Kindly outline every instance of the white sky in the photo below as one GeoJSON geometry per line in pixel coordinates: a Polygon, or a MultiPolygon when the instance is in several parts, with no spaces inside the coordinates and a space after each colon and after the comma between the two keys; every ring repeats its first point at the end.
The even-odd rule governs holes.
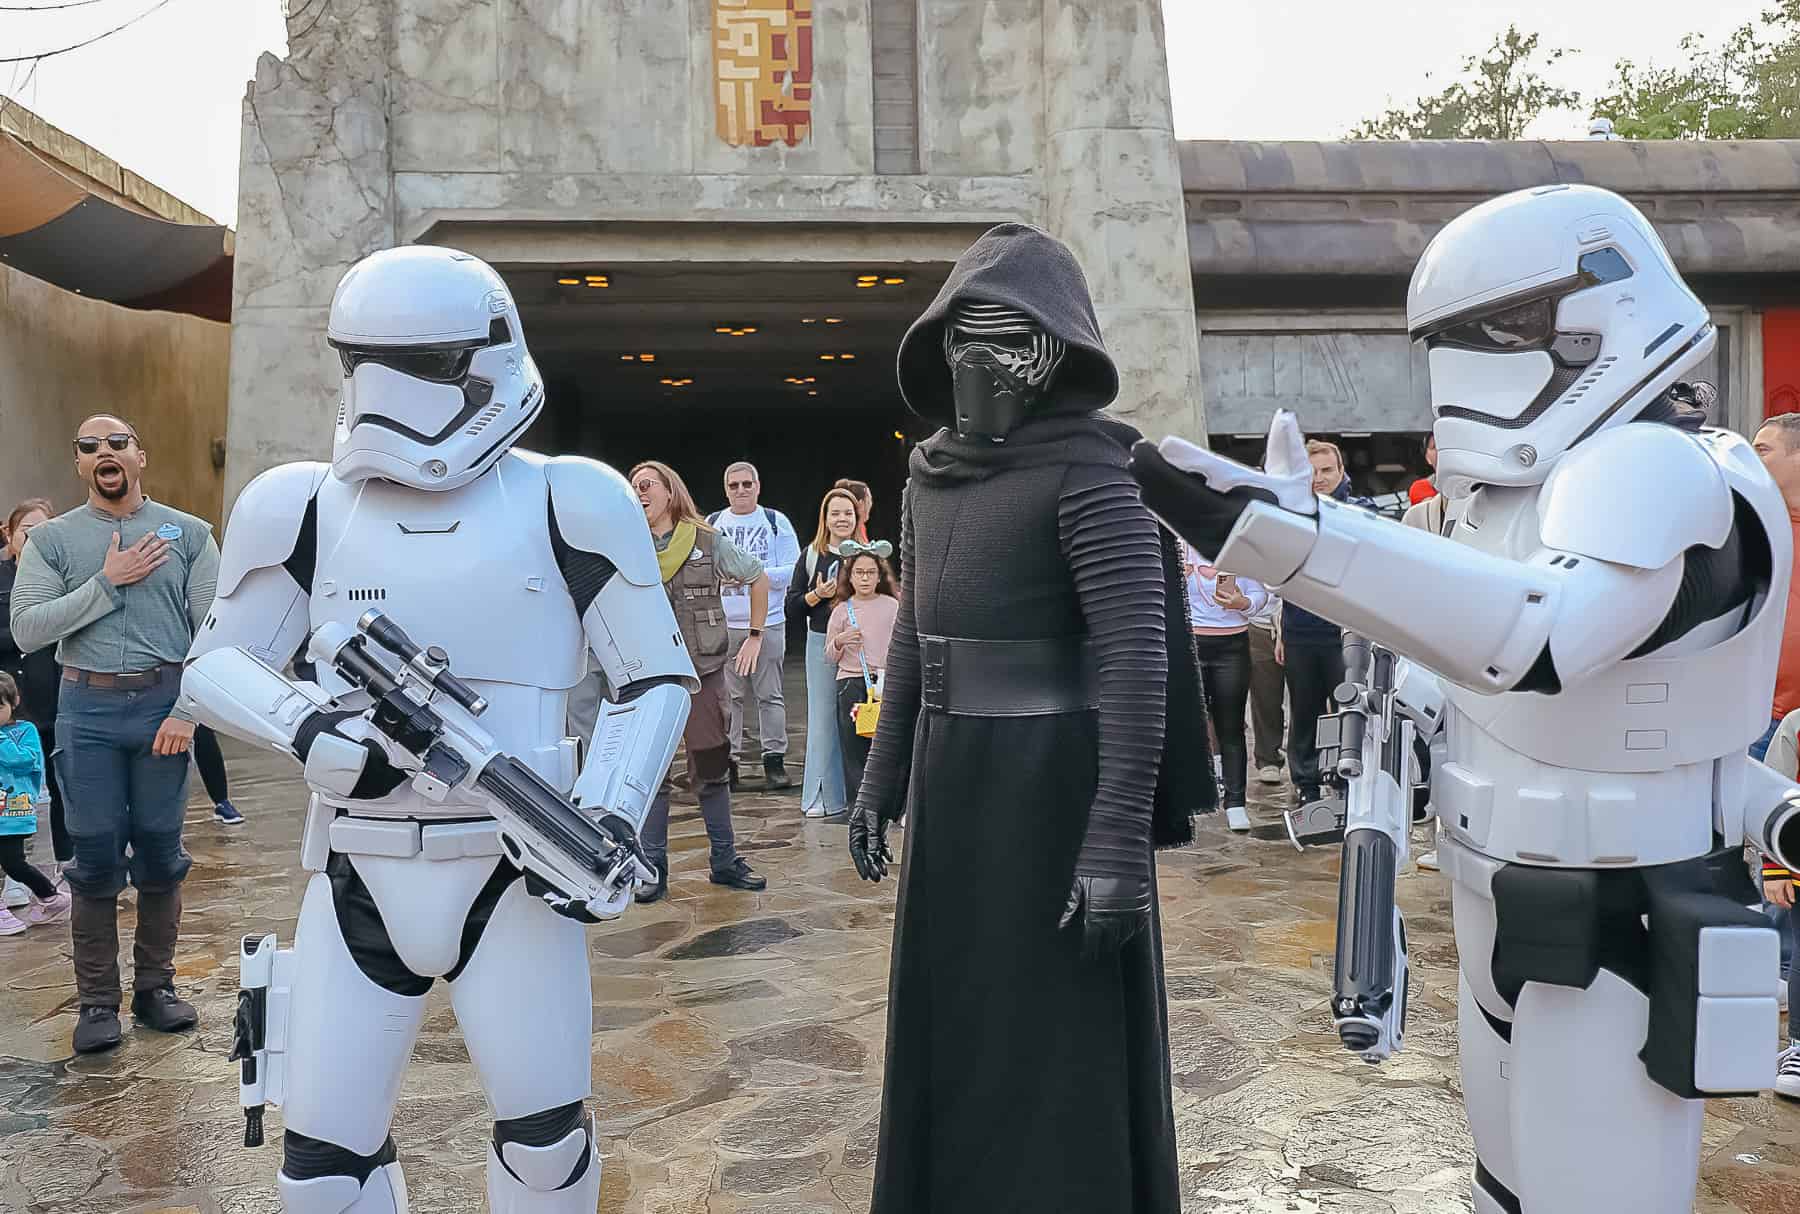
{"type": "MultiPolygon", "coordinates": [[[[1329,139],[1339,137],[1358,120],[1447,84],[1464,55],[1479,52],[1508,21],[1542,33],[1544,45],[1581,49],[1555,69],[1553,81],[1592,96],[1603,90],[1616,59],[1671,61],[1682,33],[1698,31],[1714,39],[1758,16],[1766,0],[1718,0],[1701,7],[1664,0],[1512,0],[1494,5],[1442,0],[1165,0],[1176,131],[1183,138],[1329,139]]],[[[279,0],[171,0],[136,26],[91,47],[42,62],[28,84],[22,69],[0,64],[0,91],[220,221],[235,223],[241,98],[260,52],[286,46],[279,0]]],[[[0,10],[0,58],[68,45],[150,9],[158,0],[97,0],[78,8],[36,13],[0,10]]],[[[1586,115],[1566,114],[1541,119],[1534,135],[1580,137],[1586,115]]],[[[0,0],[0,5],[48,5],[69,0],[0,0]]],[[[289,0],[302,15],[324,0],[289,0]]]]}

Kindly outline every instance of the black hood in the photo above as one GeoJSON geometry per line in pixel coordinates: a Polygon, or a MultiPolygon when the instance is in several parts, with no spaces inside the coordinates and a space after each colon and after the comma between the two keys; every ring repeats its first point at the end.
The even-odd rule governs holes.
{"type": "Polygon", "coordinates": [[[1069,347],[1045,402],[1032,412],[1034,417],[1089,413],[1106,407],[1118,394],[1118,373],[1103,344],[1084,275],[1072,252],[1061,242],[1035,226],[1005,222],[988,230],[960,257],[933,303],[910,327],[899,348],[897,371],[899,388],[909,408],[920,417],[939,425],[954,424],[951,374],[943,352],[943,325],[954,301],[963,300],[1004,305],[1026,313],[1069,347]]]}

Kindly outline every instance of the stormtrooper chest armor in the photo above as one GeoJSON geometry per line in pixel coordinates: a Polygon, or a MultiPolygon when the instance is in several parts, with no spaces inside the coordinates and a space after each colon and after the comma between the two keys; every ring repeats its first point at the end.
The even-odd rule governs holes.
{"type": "MultiPolygon", "coordinates": [[[[1433,796],[1443,826],[1463,843],[1492,857],[1531,864],[1588,867],[1660,864],[1703,854],[1713,848],[1716,824],[1729,844],[1747,744],[1766,728],[1786,591],[1785,576],[1780,585],[1726,616],[1703,624],[1655,652],[1616,663],[1552,695],[1519,691],[1490,696],[1447,684],[1446,760],[1433,775],[1433,796]]],[[[1503,488],[1480,488],[1458,514],[1451,539],[1520,562],[1540,552],[1538,486],[1503,488]]],[[[1785,546],[1788,520],[1772,515],[1769,487],[1741,464],[1749,446],[1732,434],[1702,440],[1736,492],[1785,546]]],[[[1597,493],[1593,509],[1606,512],[1609,504],[1597,493]]]]}
{"type": "MultiPolygon", "coordinates": [[[[454,491],[424,492],[377,479],[348,484],[328,476],[317,493],[317,562],[310,601],[312,627],[331,620],[351,626],[372,607],[390,616],[421,644],[438,645],[448,653],[453,672],[482,687],[492,706],[482,721],[497,737],[529,750],[563,734],[555,711],[585,671],[585,644],[579,619],[551,547],[546,480],[539,464],[511,453],[485,475],[454,491]]],[[[328,670],[319,677],[334,694],[345,690],[328,670]]]]}

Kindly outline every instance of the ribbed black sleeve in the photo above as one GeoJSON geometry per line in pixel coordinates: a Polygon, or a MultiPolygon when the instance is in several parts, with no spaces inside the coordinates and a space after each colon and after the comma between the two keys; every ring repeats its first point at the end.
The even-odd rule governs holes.
{"type": "Polygon", "coordinates": [[[900,556],[908,579],[901,590],[896,621],[890,640],[882,692],[882,706],[877,730],[866,764],[858,802],[875,809],[885,822],[903,815],[917,721],[921,705],[921,661],[911,588],[917,586],[910,483],[902,495],[900,556]]]}
{"type": "Polygon", "coordinates": [[[1098,663],[1100,688],[1098,773],[1096,792],[1076,871],[1081,876],[1149,877],[1153,805],[1164,736],[1168,667],[1162,551],[1156,524],[1142,502],[1136,485],[1123,471],[1080,465],[1066,473],[1058,510],[1059,533],[1098,663]]]}

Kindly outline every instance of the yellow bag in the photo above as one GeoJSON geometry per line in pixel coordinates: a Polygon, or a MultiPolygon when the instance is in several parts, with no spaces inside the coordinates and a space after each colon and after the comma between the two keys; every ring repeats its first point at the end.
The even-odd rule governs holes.
{"type": "Polygon", "coordinates": [[[879,696],[873,689],[868,689],[868,699],[854,706],[853,713],[855,732],[858,737],[873,738],[877,732],[881,703],[879,696]]]}
{"type": "MultiPolygon", "coordinates": [[[[864,738],[873,738],[877,732],[881,697],[874,677],[871,673],[865,656],[859,652],[858,656],[861,663],[866,695],[865,701],[856,705],[852,711],[855,735],[864,738]]],[[[846,605],[848,622],[853,627],[858,627],[854,604],[847,601],[846,605]]]]}

